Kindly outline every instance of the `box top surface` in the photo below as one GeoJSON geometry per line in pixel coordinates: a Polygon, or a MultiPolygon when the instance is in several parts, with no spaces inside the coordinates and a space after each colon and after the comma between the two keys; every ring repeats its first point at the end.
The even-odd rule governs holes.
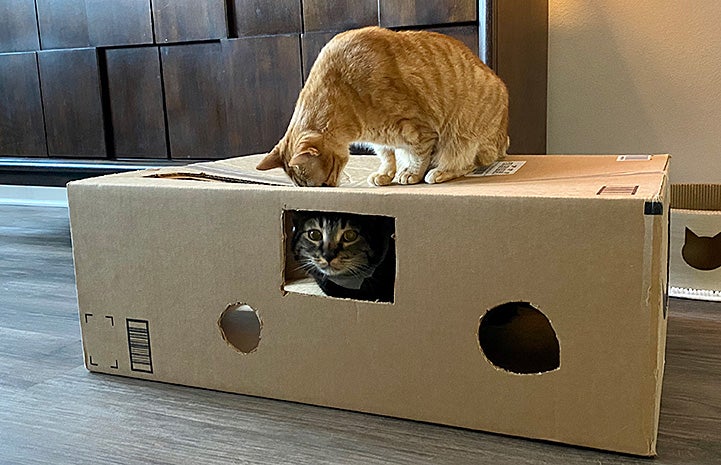
{"type": "Polygon", "coordinates": [[[76,181],[70,185],[104,185],[158,187],[176,187],[206,189],[306,189],[360,192],[364,191],[381,194],[469,196],[594,198],[598,197],[655,199],[659,197],[668,175],[668,155],[544,155],[508,156],[502,161],[463,177],[443,184],[393,185],[382,187],[370,187],[365,180],[378,166],[378,158],[371,156],[351,156],[340,187],[334,188],[302,188],[293,186],[288,176],[280,169],[262,172],[255,169],[263,154],[215,161],[190,164],[184,167],[174,167],[117,174],[76,181]]]}

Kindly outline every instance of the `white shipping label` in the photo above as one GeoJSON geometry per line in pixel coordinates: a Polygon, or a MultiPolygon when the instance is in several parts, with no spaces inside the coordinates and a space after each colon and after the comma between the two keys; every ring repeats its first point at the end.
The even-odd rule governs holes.
{"type": "Polygon", "coordinates": [[[473,177],[493,176],[504,175],[511,175],[517,172],[527,161],[498,161],[484,167],[479,167],[466,176],[473,177]]]}
{"type": "Polygon", "coordinates": [[[652,155],[634,154],[629,154],[625,155],[621,155],[617,157],[617,161],[648,161],[652,159],[652,155]]]}

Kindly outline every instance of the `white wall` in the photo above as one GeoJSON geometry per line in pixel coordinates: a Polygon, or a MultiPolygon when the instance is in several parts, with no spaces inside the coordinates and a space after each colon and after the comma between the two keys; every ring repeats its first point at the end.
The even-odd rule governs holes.
{"type": "Polygon", "coordinates": [[[670,153],[674,156],[671,166],[671,182],[721,182],[721,2],[709,0],[549,0],[548,153],[670,153]]]}

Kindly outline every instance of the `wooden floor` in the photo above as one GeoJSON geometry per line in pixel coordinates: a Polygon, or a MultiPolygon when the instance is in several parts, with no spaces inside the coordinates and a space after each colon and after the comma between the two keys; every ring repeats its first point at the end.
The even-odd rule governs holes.
{"type": "Polygon", "coordinates": [[[721,464],[721,304],[671,300],[667,356],[658,446],[659,456],[653,460],[356,413],[88,373],[83,367],[66,208],[0,206],[0,464],[227,464],[231,463],[306,464],[595,464],[721,464]]]}

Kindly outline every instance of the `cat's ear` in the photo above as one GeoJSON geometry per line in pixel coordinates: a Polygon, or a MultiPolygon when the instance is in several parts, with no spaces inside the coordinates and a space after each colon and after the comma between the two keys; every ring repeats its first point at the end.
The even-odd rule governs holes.
{"type": "Polygon", "coordinates": [[[301,166],[305,164],[309,161],[315,159],[320,156],[320,152],[314,147],[305,147],[301,152],[294,155],[291,158],[288,164],[290,166],[301,166]]]}
{"type": "Polygon", "coordinates": [[[700,237],[697,235],[691,230],[687,227],[686,229],[685,227],[685,239],[688,243],[689,240],[697,239],[700,237]]]}
{"type": "Polygon", "coordinates": [[[257,170],[267,170],[280,167],[283,167],[283,162],[277,145],[274,149],[263,158],[256,167],[257,170]]]}

